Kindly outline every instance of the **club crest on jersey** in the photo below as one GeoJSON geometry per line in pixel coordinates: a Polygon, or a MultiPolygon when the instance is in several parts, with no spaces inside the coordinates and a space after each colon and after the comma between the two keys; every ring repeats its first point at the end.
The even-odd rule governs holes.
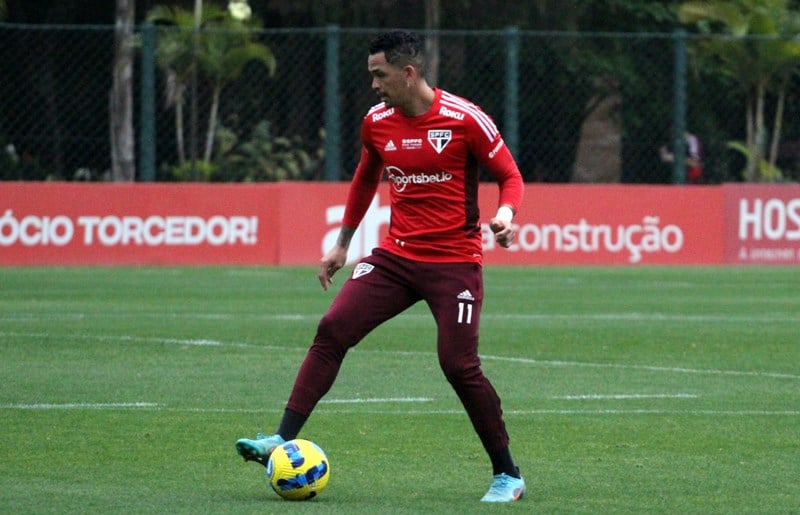
{"type": "Polygon", "coordinates": [[[370,264],[366,263],[358,263],[354,269],[352,276],[353,279],[356,279],[371,272],[374,268],[374,266],[370,264]]]}
{"type": "Polygon", "coordinates": [[[447,145],[452,139],[452,130],[428,130],[428,140],[436,151],[437,153],[441,153],[447,145]]]}

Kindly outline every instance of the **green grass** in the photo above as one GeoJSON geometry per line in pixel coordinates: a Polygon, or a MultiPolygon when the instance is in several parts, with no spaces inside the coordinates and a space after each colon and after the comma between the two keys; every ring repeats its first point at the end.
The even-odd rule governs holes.
{"type": "Polygon", "coordinates": [[[422,304],[379,328],[348,356],[337,382],[300,435],[320,443],[331,459],[332,477],[327,489],[311,503],[286,503],[268,490],[261,467],[244,463],[234,454],[235,439],[275,428],[298,367],[333,294],[321,292],[313,268],[0,268],[0,512],[5,513],[452,513],[787,513],[800,511],[800,267],[725,267],[487,268],[481,347],[484,369],[503,399],[513,452],[527,480],[529,496],[512,506],[487,506],[477,501],[490,483],[489,463],[461,408],[437,367],[432,320],[422,304]]]}

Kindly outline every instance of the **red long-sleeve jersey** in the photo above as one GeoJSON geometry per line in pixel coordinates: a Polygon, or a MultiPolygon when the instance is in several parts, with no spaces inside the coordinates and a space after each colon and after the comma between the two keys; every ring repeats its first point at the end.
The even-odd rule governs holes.
{"type": "Polygon", "coordinates": [[[391,215],[389,233],[379,246],[409,259],[430,262],[481,262],[483,257],[478,202],[479,164],[495,178],[499,186],[499,204],[509,205],[516,211],[521,203],[523,192],[523,180],[516,164],[493,120],[477,106],[465,99],[436,88],[434,100],[428,112],[415,117],[407,117],[398,109],[386,107],[384,103],[373,106],[363,120],[361,130],[362,150],[347,199],[343,222],[346,226],[357,227],[365,214],[384,174],[391,184],[391,215]]]}

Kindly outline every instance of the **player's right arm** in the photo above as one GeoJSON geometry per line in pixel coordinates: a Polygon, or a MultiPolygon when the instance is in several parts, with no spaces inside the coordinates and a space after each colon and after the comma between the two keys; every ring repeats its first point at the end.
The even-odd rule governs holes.
{"type": "Polygon", "coordinates": [[[357,228],[367,211],[372,201],[380,183],[383,171],[383,161],[378,151],[372,143],[368,123],[366,119],[361,128],[361,136],[362,146],[360,158],[353,177],[346,202],[343,220],[343,225],[348,227],[357,228]]]}

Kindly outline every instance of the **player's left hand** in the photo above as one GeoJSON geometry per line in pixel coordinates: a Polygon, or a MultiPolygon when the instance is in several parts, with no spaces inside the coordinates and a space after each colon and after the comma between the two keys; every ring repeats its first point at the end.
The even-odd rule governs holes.
{"type": "Polygon", "coordinates": [[[492,218],[489,223],[490,228],[495,235],[495,238],[499,245],[505,248],[509,248],[513,243],[516,232],[516,227],[513,223],[507,222],[498,218],[492,218]]]}

